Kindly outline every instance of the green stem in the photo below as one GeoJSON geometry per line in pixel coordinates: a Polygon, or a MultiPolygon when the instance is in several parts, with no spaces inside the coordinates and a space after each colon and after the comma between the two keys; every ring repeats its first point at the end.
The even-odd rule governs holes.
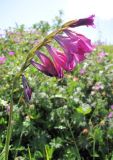
{"type": "Polygon", "coordinates": [[[72,138],[74,142],[75,147],[77,155],[77,160],[81,160],[81,159],[78,147],[76,143],[76,141],[73,133],[71,127],[69,123],[69,121],[67,121],[67,124],[71,134],[72,138]]]}
{"type": "Polygon", "coordinates": [[[11,138],[12,128],[13,113],[13,101],[14,89],[16,84],[16,80],[18,79],[19,76],[20,78],[21,72],[20,72],[14,77],[12,89],[12,94],[10,108],[9,116],[8,125],[6,138],[5,149],[5,160],[8,160],[9,150],[9,146],[11,138]]]}
{"type": "Polygon", "coordinates": [[[11,138],[12,128],[13,112],[13,100],[14,90],[16,87],[16,80],[18,80],[27,67],[30,65],[30,61],[34,56],[36,51],[40,49],[43,46],[52,41],[52,40],[56,34],[60,33],[64,30],[68,28],[71,24],[73,24],[74,21],[75,24],[75,20],[73,21],[70,21],[66,23],[59,29],[58,30],[51,33],[41,42],[35,45],[30,51],[26,59],[24,64],[22,66],[20,70],[16,75],[14,78],[12,91],[12,95],[10,109],[9,118],[7,132],[6,138],[5,149],[5,160],[8,160],[9,151],[9,147],[11,138]]]}
{"type": "Polygon", "coordinates": [[[93,143],[93,160],[95,160],[95,138],[92,140],[94,140],[93,143]]]}
{"type": "Polygon", "coordinates": [[[8,160],[9,150],[9,145],[11,137],[12,123],[11,125],[12,121],[13,110],[13,106],[11,103],[10,108],[9,121],[7,131],[6,141],[5,152],[5,160],[8,160]]]}
{"type": "Polygon", "coordinates": [[[29,160],[32,160],[31,156],[31,152],[28,144],[28,150],[29,160]]]}

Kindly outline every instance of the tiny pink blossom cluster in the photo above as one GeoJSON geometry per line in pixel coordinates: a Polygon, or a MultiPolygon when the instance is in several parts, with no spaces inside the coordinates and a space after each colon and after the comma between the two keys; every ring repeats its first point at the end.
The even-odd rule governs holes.
{"type": "Polygon", "coordinates": [[[79,72],[81,74],[79,75],[84,75],[86,72],[87,71],[83,68],[81,68],[79,72]]]}
{"type": "MultiPolygon", "coordinates": [[[[113,118],[113,111],[111,112],[109,112],[108,117],[109,118],[113,118]]],[[[113,110],[113,105],[111,105],[111,110],[113,110]]]]}
{"type": "MultiPolygon", "coordinates": [[[[0,65],[4,64],[6,62],[6,58],[3,54],[3,56],[0,56],[0,65]]],[[[14,51],[12,51],[8,52],[8,54],[12,56],[16,53],[14,51]]]]}
{"type": "Polygon", "coordinates": [[[98,60],[96,60],[100,63],[101,63],[105,60],[103,59],[109,54],[105,52],[101,52],[99,53],[98,54],[98,58],[97,56],[98,60]]]}
{"type": "Polygon", "coordinates": [[[98,91],[104,89],[104,85],[100,82],[96,82],[94,86],[92,88],[93,90],[98,91]]]}
{"type": "Polygon", "coordinates": [[[12,51],[8,52],[8,54],[12,56],[16,53],[14,51],[12,51]]]}
{"type": "MultiPolygon", "coordinates": [[[[79,34],[69,29],[66,29],[62,32],[64,32],[64,35],[58,34],[54,36],[54,38],[59,45],[60,45],[62,49],[60,50],[59,50],[48,44],[45,46],[48,51],[49,55],[50,53],[51,58],[50,58],[43,53],[39,51],[36,51],[36,54],[41,62],[41,64],[36,62],[33,60],[31,60],[31,64],[40,71],[49,76],[53,77],[62,78],[64,75],[63,71],[73,71],[78,63],[80,63],[86,59],[86,55],[91,53],[94,50],[95,46],[91,44],[91,40],[81,34],[79,34]],[[52,57],[52,61],[51,59],[52,57]]],[[[94,15],[91,16],[87,18],[81,19],[72,23],[69,27],[76,27],[84,25],[89,26],[94,26],[94,15]]]]}
{"type": "Polygon", "coordinates": [[[0,65],[4,64],[6,60],[6,57],[4,56],[0,56],[0,65]]]}

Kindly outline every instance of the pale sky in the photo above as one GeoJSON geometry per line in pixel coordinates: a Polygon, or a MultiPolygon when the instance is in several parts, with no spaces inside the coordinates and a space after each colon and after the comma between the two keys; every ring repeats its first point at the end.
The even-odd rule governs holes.
{"type": "Polygon", "coordinates": [[[94,40],[100,38],[102,40],[113,44],[113,35],[111,38],[113,27],[113,0],[0,0],[0,28],[7,28],[10,26],[15,26],[15,23],[20,24],[24,24],[29,27],[33,24],[38,22],[41,20],[43,20],[51,22],[58,13],[58,10],[63,10],[64,14],[63,18],[65,22],[72,19],[81,18],[87,17],[93,14],[95,14],[96,18],[95,22],[96,24],[96,29],[94,29],[90,27],[85,27],[84,29],[80,27],[79,32],[83,31],[83,32],[88,34],[89,38],[93,38],[94,40]]]}
{"type": "Polygon", "coordinates": [[[75,15],[78,17],[86,16],[92,14],[90,13],[94,13],[97,17],[104,19],[112,19],[113,17],[113,0],[67,0],[67,4],[66,13],[67,17],[71,18],[74,14],[75,15]]]}

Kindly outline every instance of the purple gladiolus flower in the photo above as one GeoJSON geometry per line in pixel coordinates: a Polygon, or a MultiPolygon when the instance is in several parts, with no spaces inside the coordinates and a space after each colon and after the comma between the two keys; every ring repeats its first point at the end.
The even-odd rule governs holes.
{"type": "Polygon", "coordinates": [[[51,61],[49,57],[48,57],[42,53],[38,51],[36,53],[38,57],[42,63],[43,64],[36,63],[35,61],[31,60],[31,64],[40,71],[49,76],[54,77],[52,76],[56,77],[61,78],[63,77],[63,71],[61,67],[57,62],[53,60],[53,62],[51,61]]]}
{"type": "Polygon", "coordinates": [[[8,52],[8,54],[12,56],[16,53],[14,51],[12,51],[8,52]]]}
{"type": "Polygon", "coordinates": [[[46,47],[48,50],[48,51],[52,57],[55,63],[59,64],[64,70],[69,71],[75,68],[76,63],[75,62],[74,56],[73,55],[72,59],[69,60],[67,56],[65,56],[67,55],[53,47],[49,46],[51,45],[46,45],[46,47]]]}
{"type": "MultiPolygon", "coordinates": [[[[54,37],[54,38],[60,45],[63,50],[63,52],[47,44],[46,43],[46,47],[49,53],[52,58],[52,61],[50,58],[39,51],[36,52],[36,54],[40,60],[41,62],[41,64],[36,62],[33,60],[30,61],[32,65],[40,71],[49,76],[61,78],[63,77],[63,70],[70,71],[71,71],[76,67],[77,63],[79,63],[86,59],[86,54],[90,53],[93,51],[94,47],[91,43],[91,40],[84,36],[84,35],[76,33],[70,30],[66,29],[64,31],[65,35],[57,34],[54,37]]],[[[72,21],[73,24],[69,26],[70,22],[65,24],[64,26],[72,27],[76,27],[84,25],[90,26],[89,25],[93,26],[94,25],[93,20],[94,22],[94,15],[91,16],[87,18],[81,19],[80,19],[77,21],[72,21]]]]}
{"type": "Polygon", "coordinates": [[[84,36],[80,34],[78,34],[70,30],[66,30],[64,31],[67,35],[68,36],[57,35],[54,37],[56,41],[60,44],[68,58],[69,61],[75,61],[75,65],[78,62],[79,63],[83,61],[86,57],[86,55],[84,54],[92,52],[94,48],[94,46],[92,45],[90,40],[84,36]]]}
{"type": "Polygon", "coordinates": [[[24,89],[24,95],[27,102],[29,102],[31,98],[32,92],[32,91],[24,75],[22,75],[22,81],[24,89]]]}
{"type": "Polygon", "coordinates": [[[85,25],[88,26],[94,26],[92,27],[96,26],[94,24],[94,19],[95,15],[92,15],[87,18],[79,19],[78,21],[74,21],[76,22],[72,24],[68,27],[77,27],[85,25]]]}
{"type": "Polygon", "coordinates": [[[6,57],[5,56],[1,56],[0,59],[0,65],[4,64],[6,60],[6,57]]]}

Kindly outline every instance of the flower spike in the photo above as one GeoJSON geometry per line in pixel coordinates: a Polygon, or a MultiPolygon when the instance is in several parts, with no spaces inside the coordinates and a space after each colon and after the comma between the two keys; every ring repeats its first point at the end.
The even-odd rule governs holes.
{"type": "MultiPolygon", "coordinates": [[[[68,29],[70,27],[76,27],[84,25],[89,26],[94,26],[94,15],[92,15],[87,18],[80,19],[76,21],[75,20],[73,21],[68,22],[62,26],[62,27],[57,33],[57,31],[50,34],[44,41],[44,45],[41,46],[47,46],[46,47],[49,53],[52,58],[52,61],[50,58],[39,51],[38,50],[35,52],[41,62],[41,64],[36,62],[35,61],[31,59],[30,62],[32,65],[40,71],[49,76],[53,77],[62,78],[63,76],[63,70],[68,71],[72,71],[76,67],[77,63],[81,63],[82,61],[86,59],[86,54],[90,53],[93,51],[94,47],[91,43],[91,40],[84,36],[85,35],[79,34],[77,33],[68,29]],[[61,51],[47,44],[52,40],[50,39],[54,38],[60,45],[64,52],[61,51]],[[60,34],[59,34],[62,30],[65,34],[65,36],[60,34]]],[[[40,46],[42,45],[38,45],[40,46]]]]}

